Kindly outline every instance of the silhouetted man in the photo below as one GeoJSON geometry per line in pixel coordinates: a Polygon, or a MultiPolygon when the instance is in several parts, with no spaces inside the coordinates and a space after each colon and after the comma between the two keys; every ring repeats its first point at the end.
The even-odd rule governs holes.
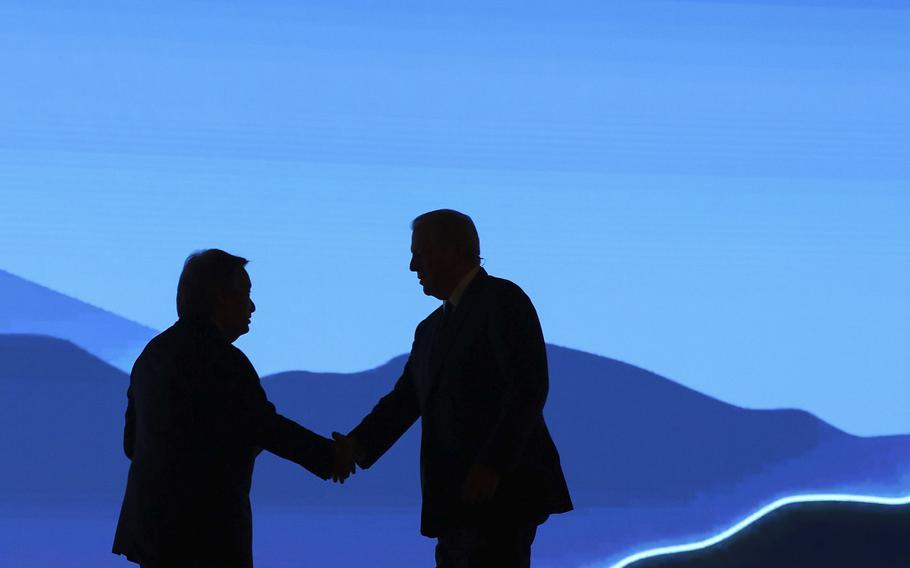
{"type": "Polygon", "coordinates": [[[530,565],[530,549],[538,526],[552,513],[567,512],[573,508],[556,449],[544,421],[543,410],[549,388],[545,346],[537,314],[529,298],[515,283],[490,276],[480,267],[479,239],[471,218],[450,209],[426,213],[413,220],[410,270],[416,272],[425,293],[445,302],[417,326],[410,356],[395,386],[347,437],[333,433],[340,446],[366,469],[381,457],[419,417],[422,421],[421,461],[422,503],[421,533],[438,539],[436,558],[438,568],[487,567],[506,568],[530,565]]]}
{"type": "Polygon", "coordinates": [[[177,300],[178,322],[150,341],[132,368],[124,434],[124,451],[132,461],[112,552],[121,554],[145,568],[231,568],[252,566],[251,511],[249,497],[254,460],[262,448],[301,465],[324,480],[340,469],[334,464],[333,442],[280,415],[266,397],[254,367],[232,342],[249,331],[250,317],[256,309],[250,297],[251,284],[244,259],[214,248],[193,254],[187,259],[178,286],[177,300]]]}

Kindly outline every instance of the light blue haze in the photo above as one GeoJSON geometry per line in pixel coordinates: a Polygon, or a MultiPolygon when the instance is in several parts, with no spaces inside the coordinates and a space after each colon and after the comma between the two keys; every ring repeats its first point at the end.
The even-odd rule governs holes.
{"type": "Polygon", "coordinates": [[[352,371],[372,367],[408,350],[415,324],[435,306],[408,272],[409,219],[426,210],[451,206],[471,214],[479,227],[486,269],[523,285],[538,307],[548,341],[631,362],[728,402],[756,408],[801,407],[854,434],[910,433],[910,192],[910,11],[902,1],[758,2],[464,2],[445,7],[438,3],[157,2],[143,5],[108,2],[4,2],[0,10],[0,268],[161,330],[174,321],[173,293],[182,260],[192,250],[213,245],[249,257],[257,308],[251,333],[238,342],[262,374],[293,369],[352,371]]]}

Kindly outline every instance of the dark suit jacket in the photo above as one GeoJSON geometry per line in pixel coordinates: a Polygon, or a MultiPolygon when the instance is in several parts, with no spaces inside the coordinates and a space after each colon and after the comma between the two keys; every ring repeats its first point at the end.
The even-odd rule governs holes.
{"type": "Polygon", "coordinates": [[[548,390],[548,376],[545,346],[537,314],[528,296],[513,282],[489,276],[482,268],[466,289],[456,310],[447,316],[440,307],[418,325],[410,356],[395,386],[351,433],[365,449],[361,467],[369,467],[420,417],[422,422],[421,459],[422,506],[421,533],[433,537],[453,528],[476,526],[496,520],[543,522],[549,514],[570,511],[572,505],[556,449],[544,421],[543,410],[548,390]],[[496,470],[502,477],[495,497],[485,505],[471,506],[461,501],[460,490],[469,469],[475,462],[496,470]]]}
{"type": "Polygon", "coordinates": [[[179,558],[181,567],[252,567],[250,490],[254,459],[263,448],[303,466],[324,479],[331,475],[331,442],[277,413],[262,389],[257,373],[243,353],[218,334],[212,326],[182,319],[150,341],[134,365],[130,381],[124,438],[124,452],[132,460],[112,552],[125,555],[133,561],[166,562],[179,558]]]}

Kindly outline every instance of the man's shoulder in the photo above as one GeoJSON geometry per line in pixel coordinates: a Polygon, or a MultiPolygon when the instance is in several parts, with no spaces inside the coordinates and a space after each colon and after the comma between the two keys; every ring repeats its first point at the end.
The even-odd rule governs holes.
{"type": "Polygon", "coordinates": [[[508,279],[496,276],[486,274],[482,281],[486,287],[496,291],[515,292],[523,292],[519,285],[508,279]]]}
{"type": "Polygon", "coordinates": [[[179,320],[163,331],[151,339],[143,352],[156,353],[162,353],[173,352],[188,348],[197,348],[200,344],[210,342],[206,336],[194,327],[179,320]]]}
{"type": "Polygon", "coordinates": [[[416,330],[418,332],[425,327],[431,321],[442,316],[443,310],[442,304],[440,305],[426,316],[425,318],[418,323],[416,330]]]}
{"type": "Polygon", "coordinates": [[[484,293],[487,298],[498,303],[505,302],[526,302],[530,303],[530,299],[523,289],[519,285],[512,281],[507,279],[486,274],[482,281],[484,293]]]}
{"type": "Polygon", "coordinates": [[[244,353],[234,345],[213,335],[209,331],[190,325],[184,325],[179,321],[153,338],[147,345],[134,364],[132,373],[174,374],[178,376],[186,372],[192,372],[196,376],[205,376],[212,373],[222,376],[234,375],[247,376],[256,376],[256,371],[244,353]]]}
{"type": "Polygon", "coordinates": [[[208,359],[228,356],[236,357],[238,352],[242,358],[242,353],[236,347],[214,336],[209,331],[179,320],[150,340],[140,355],[137,362],[145,360],[170,361],[177,363],[190,361],[203,358],[208,359]]]}
{"type": "MultiPolygon", "coordinates": [[[[530,298],[519,285],[508,279],[490,275],[486,271],[482,271],[477,277],[476,281],[472,282],[468,289],[470,295],[477,295],[480,303],[491,303],[495,304],[506,303],[524,303],[531,304],[530,298]]],[[[426,316],[422,321],[418,323],[416,331],[419,332],[435,319],[442,317],[443,308],[441,304],[426,316]]]]}
{"type": "Polygon", "coordinates": [[[148,375],[159,375],[173,367],[173,363],[178,357],[180,341],[180,331],[173,325],[151,339],[146,345],[134,363],[131,370],[131,377],[135,378],[148,375]]]}
{"type": "Polygon", "coordinates": [[[152,338],[146,345],[139,357],[139,360],[159,357],[167,353],[171,352],[181,343],[180,338],[181,333],[176,324],[174,324],[152,338]]]}

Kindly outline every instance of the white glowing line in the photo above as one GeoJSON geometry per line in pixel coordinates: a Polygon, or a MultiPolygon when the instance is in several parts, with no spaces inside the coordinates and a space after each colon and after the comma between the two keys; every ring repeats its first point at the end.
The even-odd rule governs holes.
{"type": "Polygon", "coordinates": [[[808,495],[798,495],[782,498],[760,509],[721,533],[710,538],[695,542],[657,548],[640,552],[627,557],[609,568],[624,568],[637,561],[658,556],[669,555],[703,549],[714,545],[730,537],[772,511],[784,506],[796,503],[817,502],[849,502],[888,505],[903,505],[910,504],[910,496],[893,498],[869,496],[838,494],[812,494],[808,495]]]}

